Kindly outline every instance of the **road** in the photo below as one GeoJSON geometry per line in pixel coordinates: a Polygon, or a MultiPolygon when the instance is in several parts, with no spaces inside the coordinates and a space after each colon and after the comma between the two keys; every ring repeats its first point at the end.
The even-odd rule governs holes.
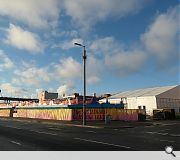
{"type": "Polygon", "coordinates": [[[174,147],[174,150],[180,150],[180,121],[166,121],[160,122],[160,121],[153,123],[153,125],[141,125],[129,127],[122,127],[120,126],[104,128],[102,127],[84,127],[69,125],[51,123],[42,123],[38,121],[25,120],[9,119],[0,118],[0,150],[3,151],[68,151],[135,151],[163,151],[165,146],[170,145],[174,147]]]}

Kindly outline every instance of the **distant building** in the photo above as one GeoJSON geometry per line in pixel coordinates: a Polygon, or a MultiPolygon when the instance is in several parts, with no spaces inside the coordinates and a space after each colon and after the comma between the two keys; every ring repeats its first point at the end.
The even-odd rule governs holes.
{"type": "Polygon", "coordinates": [[[44,102],[46,100],[51,100],[59,98],[58,97],[58,93],[52,93],[45,91],[43,91],[39,93],[38,98],[39,98],[39,102],[40,104],[44,102]]]}
{"type": "MultiPolygon", "coordinates": [[[[130,91],[123,92],[113,95],[109,97],[108,98],[108,102],[110,102],[112,104],[117,104],[122,102],[125,104],[125,108],[128,109],[145,109],[147,114],[152,115],[153,111],[153,109],[175,109],[176,114],[177,113],[180,112],[180,86],[178,85],[174,86],[171,86],[159,87],[142,89],[130,91]]],[[[100,100],[101,104],[103,102],[106,102],[107,100],[106,98],[100,100]]]]}
{"type": "MultiPolygon", "coordinates": [[[[61,103],[63,104],[67,104],[71,105],[76,104],[83,104],[83,95],[79,95],[79,93],[74,93],[74,94],[69,96],[65,96],[61,99],[61,103]]],[[[93,96],[86,96],[86,103],[89,104],[95,102],[97,102],[97,100],[98,102],[95,92],[93,96]]]]}

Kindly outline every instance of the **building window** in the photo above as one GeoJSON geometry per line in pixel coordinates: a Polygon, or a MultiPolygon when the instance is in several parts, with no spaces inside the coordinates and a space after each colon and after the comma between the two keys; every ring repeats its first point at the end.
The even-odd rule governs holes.
{"type": "Polygon", "coordinates": [[[146,110],[146,106],[143,106],[143,109],[146,110]]]}
{"type": "Polygon", "coordinates": [[[138,109],[141,109],[141,106],[138,106],[138,109]]]}

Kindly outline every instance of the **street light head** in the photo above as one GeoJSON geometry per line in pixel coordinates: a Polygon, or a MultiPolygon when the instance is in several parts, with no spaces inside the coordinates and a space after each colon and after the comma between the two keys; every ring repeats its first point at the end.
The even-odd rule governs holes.
{"type": "Polygon", "coordinates": [[[79,43],[74,43],[74,45],[77,45],[85,48],[85,46],[79,43]]]}
{"type": "Polygon", "coordinates": [[[83,46],[83,45],[78,43],[74,43],[74,45],[83,46]]]}

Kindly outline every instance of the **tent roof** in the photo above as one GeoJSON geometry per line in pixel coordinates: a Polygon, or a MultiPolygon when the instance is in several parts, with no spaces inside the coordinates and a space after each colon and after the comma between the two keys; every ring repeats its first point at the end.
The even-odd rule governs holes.
{"type": "Polygon", "coordinates": [[[176,85],[172,86],[158,87],[150,88],[142,89],[127,91],[115,94],[109,97],[109,99],[116,99],[126,97],[138,97],[151,96],[155,96],[167,91],[178,86],[179,85],[176,85]]]}

